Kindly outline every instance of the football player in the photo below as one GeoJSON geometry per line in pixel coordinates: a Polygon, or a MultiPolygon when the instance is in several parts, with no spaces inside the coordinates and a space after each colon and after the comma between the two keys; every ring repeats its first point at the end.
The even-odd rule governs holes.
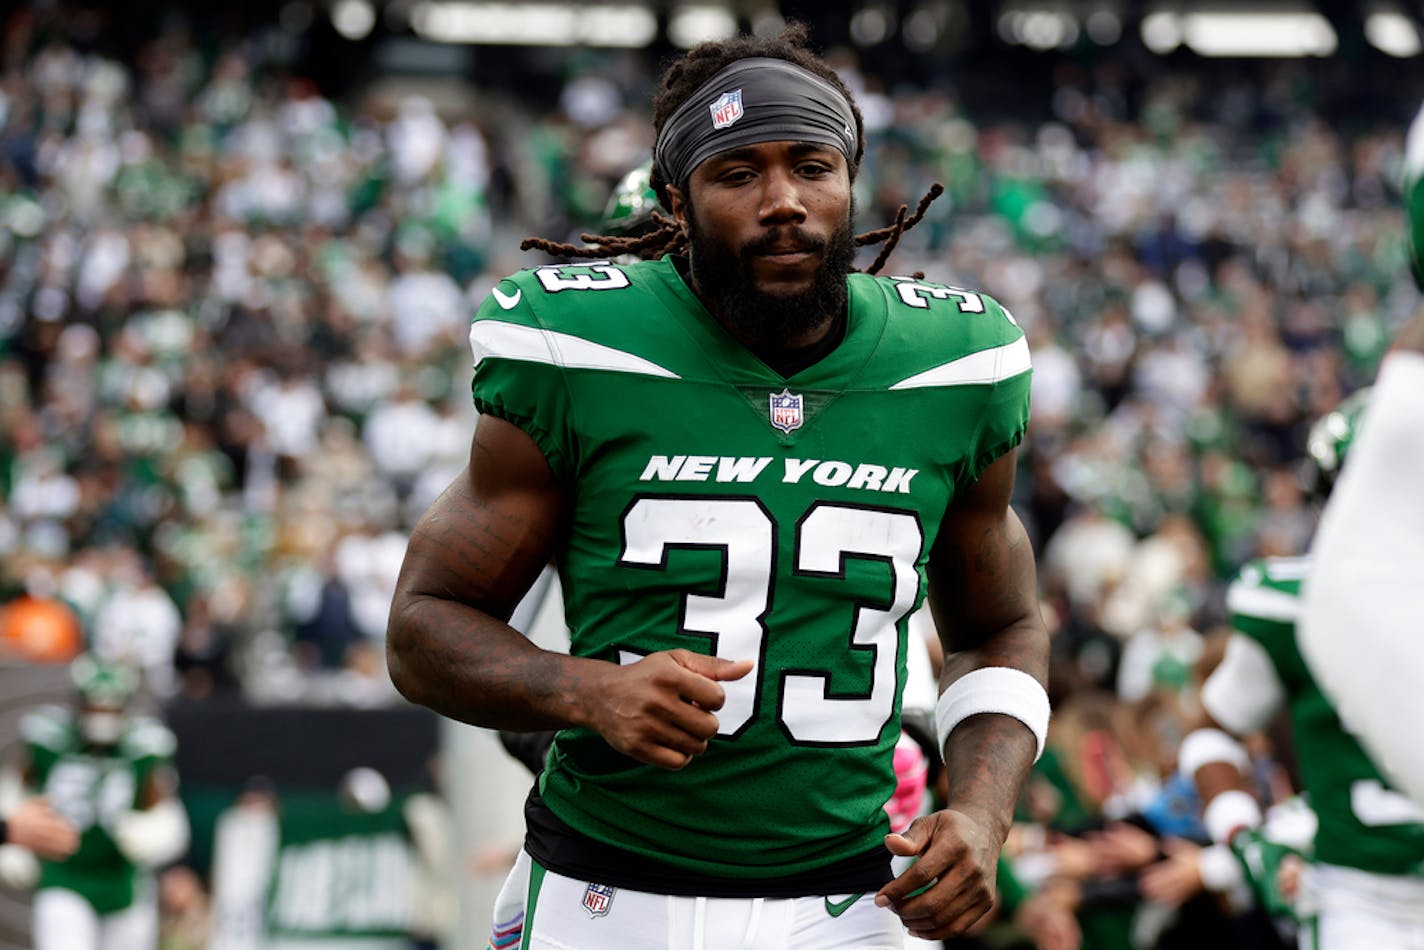
{"type": "Polygon", "coordinates": [[[26,715],[21,724],[24,757],[19,770],[30,795],[42,796],[79,832],[78,848],[66,857],[35,856],[10,844],[2,866],[10,883],[34,886],[32,930],[36,950],[140,950],[157,946],[158,924],[153,870],[182,856],[190,833],[186,814],[175,794],[174,735],[157,720],[131,712],[129,706],[138,685],[137,674],[127,667],[84,654],[70,664],[76,699],[74,707],[45,706],[26,715]]]}
{"type": "MultiPolygon", "coordinates": [[[[499,282],[471,328],[479,418],[468,467],[416,525],[397,587],[387,641],[393,679],[407,697],[458,720],[503,728],[560,730],[526,810],[526,844],[498,902],[492,943],[606,948],[734,946],[783,950],[902,948],[905,932],[935,940],[966,931],[993,906],[996,863],[1022,782],[1047,733],[1047,634],[1039,614],[1032,548],[1009,504],[1017,446],[1027,428],[1030,367],[1024,332],[991,297],[938,282],[874,276],[915,214],[856,239],[850,189],[863,154],[863,124],[848,89],[794,28],[776,37],[701,44],[665,71],[654,104],[654,184],[667,221],[643,237],[594,241],[593,256],[639,255],[631,266],[602,261],[534,267],[499,282]],[[948,778],[948,806],[887,835],[910,614],[928,595],[945,649],[935,727],[948,778]],[[540,650],[504,622],[550,558],[558,564],[572,642],[569,656],[540,650]],[[865,274],[852,272],[856,243],[884,244],[865,274]],[[919,859],[895,877],[891,856],[919,859]]],[[[588,255],[590,249],[533,241],[558,256],[588,255]]]]}
{"type": "MultiPolygon", "coordinates": [[[[1334,700],[1346,724],[1357,733],[1378,762],[1417,803],[1424,804],[1424,746],[1416,732],[1424,717],[1424,638],[1418,633],[1424,612],[1424,414],[1424,311],[1423,307],[1398,335],[1393,351],[1386,356],[1373,389],[1368,421],[1323,515],[1315,546],[1315,566],[1305,590],[1302,649],[1313,673],[1334,700]]],[[[1407,135],[1405,161],[1406,231],[1412,271],[1424,287],[1424,113],[1422,109],[1407,135]]]]}
{"type": "MultiPolygon", "coordinates": [[[[1252,882],[1265,905],[1279,911],[1291,905],[1279,895],[1275,880],[1258,875],[1264,858],[1276,852],[1276,843],[1258,833],[1263,814],[1251,792],[1249,757],[1237,739],[1265,730],[1281,710],[1289,714],[1301,780],[1316,821],[1308,901],[1318,914],[1315,933],[1304,932],[1301,942],[1328,950],[1407,946],[1424,934],[1424,813],[1390,785],[1347,728],[1305,664],[1297,638],[1302,586],[1318,569],[1309,556],[1267,558],[1247,565],[1227,592],[1234,630],[1222,661],[1202,687],[1201,702],[1209,722],[1186,737],[1179,752],[1182,770],[1195,778],[1203,800],[1206,826],[1216,842],[1230,845],[1258,877],[1252,882]]],[[[1308,452],[1320,489],[1328,491],[1359,431],[1369,393],[1361,390],[1317,422],[1308,435],[1308,452]]],[[[1231,867],[1216,870],[1204,863],[1204,877],[1230,875],[1231,867]]],[[[1373,409],[1364,431],[1373,424],[1373,409]]]]}

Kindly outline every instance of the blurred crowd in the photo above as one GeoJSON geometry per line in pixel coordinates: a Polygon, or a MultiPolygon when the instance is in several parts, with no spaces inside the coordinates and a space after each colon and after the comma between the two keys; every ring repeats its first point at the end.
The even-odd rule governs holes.
{"type": "MultiPolygon", "coordinates": [[[[462,109],[413,94],[334,101],[305,79],[268,67],[257,44],[164,28],[126,58],[100,57],[68,37],[63,20],[39,14],[9,21],[0,76],[0,630],[8,652],[59,661],[84,648],[139,664],[158,698],[240,692],[252,701],[379,705],[396,699],[383,665],[386,613],[410,525],[464,463],[473,423],[467,329],[471,313],[500,273],[545,261],[515,250],[527,233],[565,239],[596,227],[609,188],[648,154],[651,69],[622,55],[573,74],[556,104],[521,102],[510,88],[474,90],[462,109]]],[[[1301,63],[1266,65],[1225,82],[1183,65],[1131,77],[1114,64],[1063,66],[1030,119],[978,110],[951,86],[885,88],[846,51],[832,51],[865,116],[870,149],[856,191],[861,229],[881,226],[938,180],[948,188],[886,268],[987,290],[1026,327],[1034,355],[1033,417],[1016,499],[1039,553],[1044,609],[1055,635],[1055,746],[1031,786],[1024,833],[1011,844],[1032,884],[1071,879],[1077,900],[1128,874],[1170,906],[1185,844],[1198,834],[1189,792],[1174,774],[1175,744],[1196,708],[1196,687],[1222,636],[1224,584],[1251,557],[1304,552],[1317,514],[1300,460],[1307,425],[1372,377],[1395,327],[1418,302],[1405,272],[1398,184],[1405,119],[1419,96],[1401,93],[1398,116],[1344,115],[1301,63]]]]}

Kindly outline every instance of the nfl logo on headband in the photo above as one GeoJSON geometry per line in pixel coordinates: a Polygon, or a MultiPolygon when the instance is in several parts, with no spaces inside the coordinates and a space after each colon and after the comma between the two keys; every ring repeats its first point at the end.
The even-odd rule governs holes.
{"type": "Polygon", "coordinates": [[[724,129],[729,127],[742,117],[744,113],[742,102],[742,89],[737,90],[723,94],[715,101],[709,105],[713,123],[715,129],[724,129]]]}

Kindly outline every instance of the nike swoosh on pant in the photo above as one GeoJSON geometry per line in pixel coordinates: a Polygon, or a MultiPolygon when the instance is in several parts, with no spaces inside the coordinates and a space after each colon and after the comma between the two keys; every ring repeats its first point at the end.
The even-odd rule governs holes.
{"type": "Polygon", "coordinates": [[[824,898],[826,911],[832,918],[838,918],[865,894],[862,892],[850,895],[841,901],[833,901],[829,895],[824,898]]]}

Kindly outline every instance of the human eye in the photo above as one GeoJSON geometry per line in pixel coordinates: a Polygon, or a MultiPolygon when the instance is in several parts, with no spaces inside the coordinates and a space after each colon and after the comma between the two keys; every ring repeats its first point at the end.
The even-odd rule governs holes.
{"type": "Polygon", "coordinates": [[[748,182],[753,176],[752,170],[745,166],[730,166],[717,172],[715,178],[717,182],[730,184],[748,182]]]}
{"type": "Polygon", "coordinates": [[[832,174],[835,169],[833,162],[826,156],[818,154],[809,154],[801,159],[796,166],[798,173],[804,176],[812,178],[820,178],[832,174]]]}

